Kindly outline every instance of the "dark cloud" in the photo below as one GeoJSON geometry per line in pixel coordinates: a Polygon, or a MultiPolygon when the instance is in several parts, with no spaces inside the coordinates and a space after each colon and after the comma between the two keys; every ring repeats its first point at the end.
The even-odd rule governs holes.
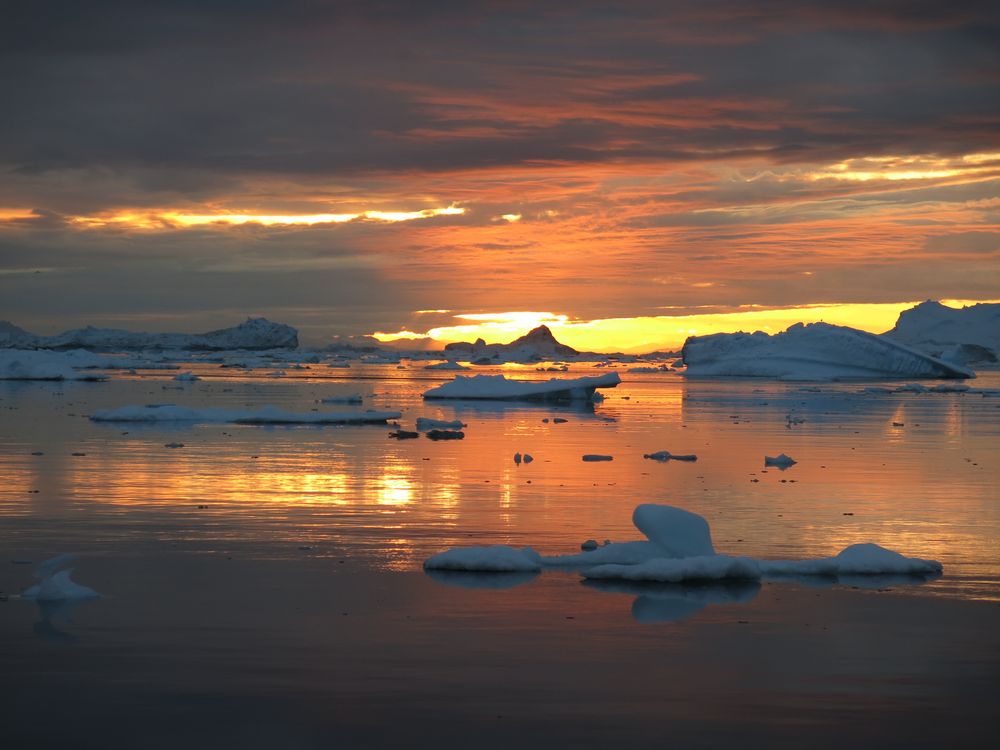
{"type": "MultiPolygon", "coordinates": [[[[317,0],[136,0],[39,2],[5,6],[0,34],[0,209],[35,210],[35,217],[0,223],[0,316],[51,327],[59,316],[174,315],[188,310],[209,328],[216,313],[266,312],[318,328],[324,314],[333,331],[391,329],[415,308],[559,309],[585,317],[636,314],[670,304],[731,304],[862,296],[847,273],[819,271],[811,286],[784,291],[773,265],[816,258],[856,269],[851,243],[867,244],[890,271],[872,270],[872,294],[909,295],[918,284],[896,268],[903,254],[987,253],[979,228],[997,191],[995,164],[972,185],[942,178],[918,188],[815,179],[818,168],[857,157],[920,154],[958,161],[965,154],[1000,151],[1000,16],[993,2],[662,2],[321,2],[317,0]],[[218,209],[303,213],[440,207],[456,200],[467,213],[388,226],[369,222],[301,229],[255,227],[133,231],[114,227],[84,230],[71,219],[116,210],[170,209],[197,213],[218,209]],[[698,258],[696,274],[661,270],[698,258]],[[518,227],[496,221],[504,213],[523,214],[518,227]]],[[[914,296],[969,296],[983,284],[968,278],[965,288],[926,257],[918,267],[936,286],[914,296]]]]}

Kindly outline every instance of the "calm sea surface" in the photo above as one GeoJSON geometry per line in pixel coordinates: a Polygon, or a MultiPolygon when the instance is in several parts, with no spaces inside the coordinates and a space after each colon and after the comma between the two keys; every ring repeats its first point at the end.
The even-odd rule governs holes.
{"type": "MultiPolygon", "coordinates": [[[[275,380],[199,362],[200,382],[177,384],[170,373],[118,374],[105,383],[0,383],[0,592],[1,717],[14,747],[377,747],[398,745],[566,746],[595,741],[633,747],[812,744],[822,747],[854,742],[913,747],[951,739],[976,743],[989,726],[989,695],[1000,675],[1000,394],[863,392],[870,384],[810,384],[684,379],[674,374],[628,374],[593,410],[527,403],[423,402],[420,394],[453,374],[361,364],[342,371],[315,364],[275,380]],[[643,501],[676,505],[706,516],[718,551],[767,558],[816,558],[863,540],[945,564],[944,576],[922,584],[774,583],[748,587],[593,587],[574,573],[546,572],[529,580],[435,579],[420,571],[424,558],[454,545],[498,543],[529,545],[548,554],[576,552],[584,539],[641,539],[629,516],[643,501]],[[153,402],[246,409],[271,404],[290,411],[398,409],[408,430],[419,415],[467,422],[464,441],[391,440],[385,426],[260,427],[229,424],[97,424],[86,417],[97,409],[153,402]],[[31,564],[68,551],[81,555],[74,578],[104,595],[75,607],[42,608],[16,595],[33,582],[31,564]],[[699,456],[697,461],[658,463],[642,456],[660,450],[699,456]],[[763,458],[782,452],[799,461],[787,471],[764,469],[763,458]],[[318,401],[354,392],[364,396],[363,408],[318,401]],[[585,453],[613,454],[612,462],[582,463],[585,453]],[[514,452],[532,454],[533,463],[515,465],[514,452]]],[[[1000,388],[995,372],[968,383],[976,389],[1000,388]]],[[[508,367],[511,377],[548,378],[530,368],[508,367]]],[[[577,365],[565,377],[603,372],[577,365]]]]}

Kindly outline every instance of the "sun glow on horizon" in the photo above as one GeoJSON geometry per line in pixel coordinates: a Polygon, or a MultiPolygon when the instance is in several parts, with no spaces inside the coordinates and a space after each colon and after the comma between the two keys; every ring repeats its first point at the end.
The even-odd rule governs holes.
{"type": "MultiPolygon", "coordinates": [[[[456,314],[451,317],[474,322],[431,328],[425,333],[403,330],[396,333],[375,332],[369,335],[384,343],[408,339],[426,338],[444,344],[481,338],[490,343],[507,343],[540,325],[547,325],[559,341],[582,351],[643,353],[658,350],[678,350],[688,336],[740,331],[777,333],[796,323],[824,322],[852,327],[874,333],[881,333],[893,327],[900,313],[916,305],[917,301],[895,303],[853,303],[808,305],[784,308],[766,308],[750,304],[744,309],[725,312],[585,320],[571,320],[568,315],[545,312],[515,312],[456,314]]],[[[1000,300],[940,300],[946,306],[959,307],[985,302],[994,303],[1000,300]]]]}
{"type": "MultiPolygon", "coordinates": [[[[93,229],[119,226],[140,229],[164,229],[219,225],[231,225],[238,226],[252,224],[267,226],[309,226],[327,224],[341,224],[356,221],[366,221],[391,223],[465,214],[467,209],[453,204],[446,207],[404,211],[369,210],[347,213],[284,214],[239,212],[188,213],[180,211],[159,209],[146,211],[126,210],[104,212],[93,215],[79,215],[63,217],[70,224],[85,229],[93,229]]],[[[0,222],[38,219],[39,215],[29,209],[0,209],[0,222]]]]}

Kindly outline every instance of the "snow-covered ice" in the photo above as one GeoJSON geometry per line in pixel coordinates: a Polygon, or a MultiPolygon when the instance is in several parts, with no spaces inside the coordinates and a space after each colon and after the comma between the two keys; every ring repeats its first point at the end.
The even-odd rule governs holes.
{"type": "Polygon", "coordinates": [[[833,557],[797,561],[779,560],[760,560],[759,564],[763,573],[770,576],[792,576],[815,575],[823,576],[896,574],[905,575],[930,575],[942,573],[942,565],[938,561],[907,557],[897,552],[885,548],[873,543],[860,543],[849,546],[833,557]]]}
{"type": "Polygon", "coordinates": [[[255,424],[342,424],[383,423],[401,416],[401,412],[385,411],[326,412],[291,412],[272,406],[265,406],[257,409],[243,410],[216,407],[199,408],[170,405],[131,405],[112,409],[96,410],[89,417],[96,422],[121,422],[144,423],[171,422],[255,424]]]}
{"type": "Polygon", "coordinates": [[[683,357],[687,367],[686,376],[715,376],[764,377],[791,380],[820,380],[894,378],[975,378],[975,373],[964,367],[935,358],[923,352],[857,329],[818,322],[809,324],[795,324],[780,334],[754,333],[725,333],[689,337],[683,348],[683,357]]]}
{"type": "Polygon", "coordinates": [[[621,381],[617,373],[610,373],[606,375],[565,379],[553,379],[541,382],[533,381],[509,380],[503,375],[456,376],[453,381],[431,389],[422,394],[425,399],[482,399],[505,400],[586,400],[592,397],[596,388],[609,388],[617,386],[621,381]]]}
{"type": "Polygon", "coordinates": [[[506,545],[493,545],[491,546],[475,546],[451,549],[428,558],[424,563],[424,569],[492,572],[511,572],[524,571],[528,572],[542,570],[541,557],[530,547],[519,549],[506,545]]]}
{"type": "Polygon", "coordinates": [[[582,553],[541,557],[531,547],[520,550],[505,546],[456,548],[430,558],[424,566],[466,570],[536,570],[542,567],[580,569],[586,579],[610,579],[627,581],[676,583],[694,581],[757,580],[764,578],[908,575],[926,576],[940,574],[943,566],[937,561],[908,557],[873,543],[852,544],[834,557],[799,561],[758,559],[720,554],[715,551],[708,522],[700,515],[672,506],[643,503],[634,509],[632,520],[635,526],[647,537],[646,541],[611,543],[598,547],[595,540],[588,540],[581,545],[582,553]]]}
{"type": "Polygon", "coordinates": [[[240,349],[259,350],[283,348],[294,348],[298,346],[298,335],[296,329],[286,325],[272,322],[262,318],[249,318],[243,323],[234,327],[216,330],[201,334],[132,332],[126,330],[98,328],[92,326],[68,331],[54,336],[42,336],[28,333],[14,326],[0,328],[0,346],[27,346],[49,349],[83,348],[102,351],[143,350],[160,350],[167,349],[189,351],[234,350],[240,349]],[[11,333],[9,329],[16,329],[19,333],[11,333]]]}
{"type": "Polygon", "coordinates": [[[957,309],[945,306],[936,301],[928,300],[900,314],[894,328],[883,334],[884,338],[904,344],[939,358],[962,365],[996,364],[1000,355],[1000,303],[981,303],[957,309]]]}
{"type": "Polygon", "coordinates": [[[103,367],[106,362],[105,358],[83,350],[58,351],[3,349],[0,352],[0,380],[80,380],[93,381],[106,380],[107,376],[89,372],[80,372],[84,368],[94,368],[103,367]]]}

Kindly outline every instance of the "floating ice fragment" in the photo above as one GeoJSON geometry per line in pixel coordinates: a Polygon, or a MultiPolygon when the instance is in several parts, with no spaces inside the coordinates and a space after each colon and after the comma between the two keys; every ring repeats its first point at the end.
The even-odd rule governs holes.
{"type": "Polygon", "coordinates": [[[96,598],[100,596],[95,590],[75,583],[71,578],[72,568],[63,569],[76,559],[75,555],[61,555],[41,563],[35,571],[35,576],[40,579],[39,583],[23,592],[22,598],[36,600],[40,602],[78,600],[96,598]]]}
{"type": "Polygon", "coordinates": [[[462,365],[455,361],[448,360],[434,364],[427,365],[422,369],[429,370],[458,371],[471,369],[469,367],[462,365]]]}
{"type": "Polygon", "coordinates": [[[523,457],[523,461],[526,465],[530,463],[534,460],[532,455],[526,453],[523,457]]]}
{"type": "Polygon", "coordinates": [[[634,509],[632,518],[634,525],[652,542],[666,551],[665,557],[709,556],[715,554],[708,523],[702,516],[673,506],[650,504],[641,504],[634,509]]]}
{"type": "Polygon", "coordinates": [[[468,425],[458,420],[448,421],[424,417],[420,417],[416,419],[416,431],[423,432],[434,429],[445,430],[460,430],[468,425]]]}
{"type": "Polygon", "coordinates": [[[182,373],[175,376],[172,380],[183,382],[192,382],[200,380],[201,378],[193,373],[189,371],[182,373]]]}
{"type": "Polygon", "coordinates": [[[431,389],[423,393],[424,399],[479,399],[502,400],[586,400],[594,397],[596,388],[616,387],[620,382],[620,378],[615,372],[606,375],[571,379],[554,379],[543,382],[509,380],[503,375],[456,376],[453,381],[431,389]]]}
{"type": "Polygon", "coordinates": [[[759,560],[764,575],[787,576],[817,575],[822,576],[904,574],[931,575],[941,573],[943,568],[939,561],[916,558],[911,558],[873,543],[860,543],[849,546],[833,557],[799,561],[779,560],[759,560]]]}
{"type": "Polygon", "coordinates": [[[431,429],[425,433],[426,437],[432,440],[459,440],[464,439],[465,436],[463,431],[431,429]]]}
{"type": "Polygon", "coordinates": [[[513,460],[516,465],[520,465],[522,462],[522,456],[519,451],[514,454],[513,460]]]}
{"type": "Polygon", "coordinates": [[[598,544],[596,540],[592,539],[589,539],[580,544],[582,550],[587,551],[592,551],[598,549],[598,544]]]}
{"type": "Polygon", "coordinates": [[[784,470],[797,463],[797,461],[783,453],[782,453],[775,457],[767,456],[764,457],[764,467],[775,467],[784,470]]]}
{"type": "Polygon", "coordinates": [[[506,545],[493,545],[491,546],[476,546],[452,549],[433,556],[424,562],[424,568],[431,570],[446,570],[496,572],[537,571],[541,570],[541,557],[530,547],[519,549],[506,545]]]}
{"type": "Polygon", "coordinates": [[[668,451],[664,450],[648,454],[643,454],[643,459],[649,459],[663,462],[671,460],[685,461],[690,462],[697,461],[697,456],[694,454],[672,454],[668,451]]]}
{"type": "Polygon", "coordinates": [[[594,454],[586,454],[582,456],[582,461],[587,462],[595,462],[612,461],[614,457],[610,455],[594,454]]]}

